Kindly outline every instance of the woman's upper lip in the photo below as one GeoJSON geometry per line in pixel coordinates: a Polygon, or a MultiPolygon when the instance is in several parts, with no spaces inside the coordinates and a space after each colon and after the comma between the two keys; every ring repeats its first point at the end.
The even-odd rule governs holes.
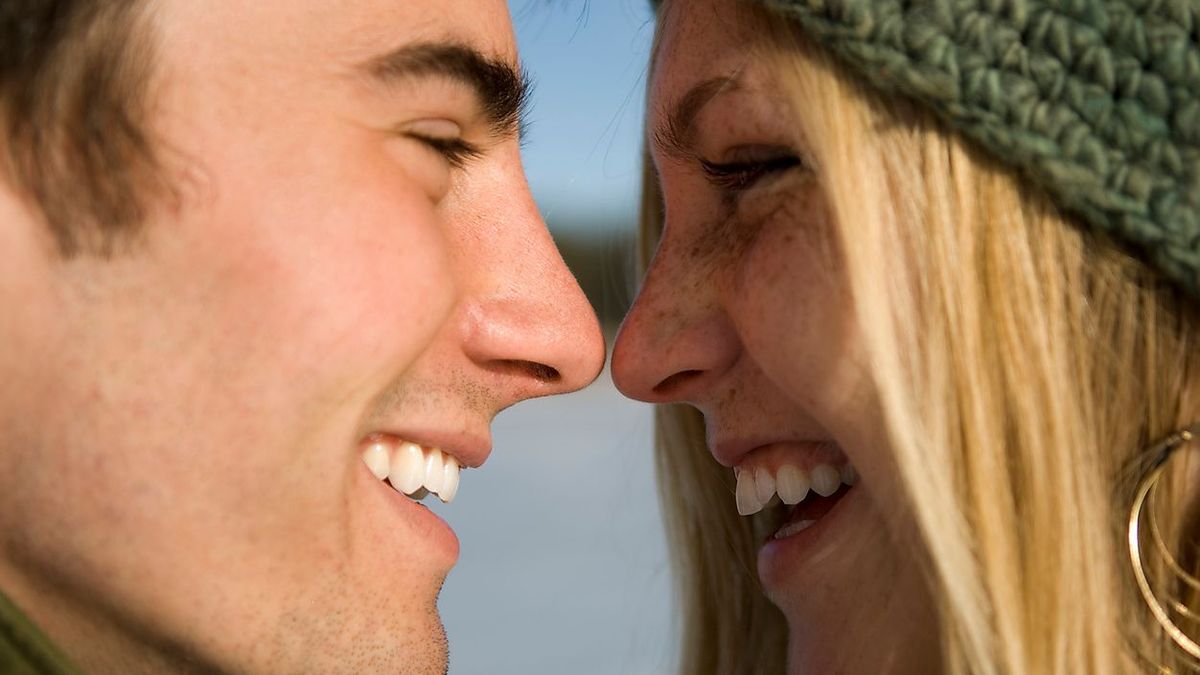
{"type": "Polygon", "coordinates": [[[786,438],[735,438],[720,439],[710,443],[710,449],[713,456],[721,465],[732,468],[740,464],[746,456],[753,452],[773,447],[794,446],[799,447],[808,446],[815,448],[829,441],[818,439],[786,438]]]}
{"type": "Polygon", "coordinates": [[[746,455],[756,449],[779,442],[784,442],[786,439],[756,438],[748,437],[744,438],[730,437],[710,441],[710,449],[715,459],[722,465],[731,468],[739,464],[746,455]]]}

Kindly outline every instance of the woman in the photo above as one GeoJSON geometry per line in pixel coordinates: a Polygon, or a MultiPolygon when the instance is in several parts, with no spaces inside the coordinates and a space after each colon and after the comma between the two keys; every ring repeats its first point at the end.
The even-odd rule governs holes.
{"type": "Polygon", "coordinates": [[[1200,6],[1193,0],[1152,3],[920,2],[666,0],[660,8],[648,117],[651,157],[645,213],[647,276],[614,348],[614,378],[625,394],[651,402],[689,404],[659,409],[659,464],[684,609],[683,673],[796,673],[1062,673],[1190,672],[1198,625],[1186,615],[1198,604],[1184,573],[1197,574],[1195,509],[1200,493],[1186,436],[1170,436],[1200,420],[1200,99],[1200,6]]]}

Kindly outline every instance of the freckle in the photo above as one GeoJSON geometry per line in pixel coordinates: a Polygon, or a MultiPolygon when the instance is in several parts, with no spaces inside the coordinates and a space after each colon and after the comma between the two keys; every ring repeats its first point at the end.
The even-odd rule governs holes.
{"type": "Polygon", "coordinates": [[[694,245],[690,251],[690,255],[693,259],[700,256],[700,248],[698,245],[694,245]]]}

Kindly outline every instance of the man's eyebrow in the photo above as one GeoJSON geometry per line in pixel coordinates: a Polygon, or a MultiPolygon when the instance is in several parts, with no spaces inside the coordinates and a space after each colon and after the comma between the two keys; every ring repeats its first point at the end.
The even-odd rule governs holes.
{"type": "Polygon", "coordinates": [[[679,159],[686,159],[693,156],[694,134],[695,121],[702,109],[718,95],[737,88],[736,76],[721,76],[702,81],[690,89],[671,107],[663,125],[654,132],[653,139],[654,146],[660,153],[679,159]]]}
{"type": "Polygon", "coordinates": [[[441,77],[459,81],[473,89],[494,133],[500,136],[520,136],[525,127],[525,117],[532,88],[531,80],[517,67],[499,59],[487,57],[476,49],[462,44],[445,42],[427,42],[407,45],[370,59],[361,68],[374,80],[388,84],[408,79],[426,77],[441,77]]]}

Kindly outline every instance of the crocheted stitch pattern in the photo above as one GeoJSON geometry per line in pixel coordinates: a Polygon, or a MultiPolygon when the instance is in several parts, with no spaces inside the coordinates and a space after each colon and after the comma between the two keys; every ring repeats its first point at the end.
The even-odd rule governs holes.
{"type": "Polygon", "coordinates": [[[1142,252],[1151,263],[1195,297],[1200,297],[1200,0],[764,0],[769,5],[800,20],[807,32],[882,91],[906,95],[931,107],[944,120],[1043,187],[1063,207],[1142,252]]]}

